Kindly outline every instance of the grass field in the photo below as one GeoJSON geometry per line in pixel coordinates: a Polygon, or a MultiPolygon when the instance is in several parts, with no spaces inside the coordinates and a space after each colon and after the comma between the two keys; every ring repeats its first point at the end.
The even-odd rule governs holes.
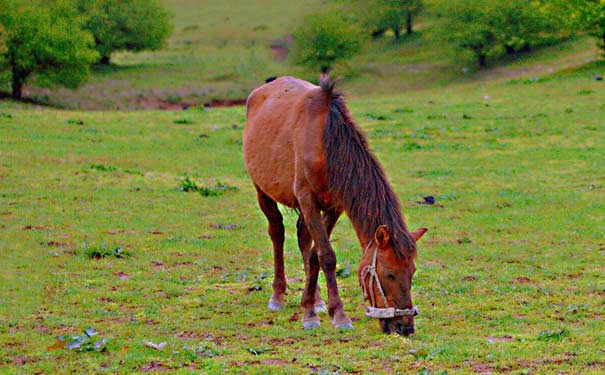
{"type": "Polygon", "coordinates": [[[347,219],[341,219],[333,236],[342,276],[339,280],[346,311],[354,319],[355,331],[335,332],[326,317],[317,331],[301,330],[299,302],[304,273],[294,234],[296,214],[286,210],[286,273],[289,279],[288,308],[277,314],[265,309],[271,293],[272,252],[266,226],[241,159],[241,136],[245,117],[243,107],[172,112],[91,112],[61,111],[0,102],[0,373],[9,374],[99,373],[320,374],[443,374],[447,373],[598,374],[605,372],[605,168],[605,85],[592,77],[605,70],[603,64],[592,64],[580,70],[568,70],[543,79],[457,85],[405,95],[376,96],[348,101],[355,119],[365,129],[401,200],[411,228],[425,226],[431,229],[420,244],[413,295],[421,311],[414,338],[382,335],[376,322],[363,317],[355,268],[362,253],[347,219]],[[57,336],[77,336],[92,326],[107,343],[104,351],[68,349],[57,344],[57,336]],[[178,190],[179,184],[187,175],[199,185],[211,187],[218,183],[239,188],[216,197],[178,190]],[[434,206],[416,204],[429,194],[437,198],[434,206]],[[163,351],[146,346],[144,342],[167,343],[163,351]]]}

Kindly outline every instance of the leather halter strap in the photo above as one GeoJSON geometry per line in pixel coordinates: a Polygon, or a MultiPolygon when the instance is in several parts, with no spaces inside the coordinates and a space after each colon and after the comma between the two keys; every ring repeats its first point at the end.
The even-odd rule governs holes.
{"type": "MultiPolygon", "coordinates": [[[[374,282],[381,298],[383,299],[384,306],[388,306],[387,300],[376,271],[376,267],[378,251],[378,246],[375,245],[371,264],[366,266],[362,269],[360,277],[363,290],[363,301],[365,305],[365,299],[369,297],[371,306],[365,306],[366,309],[365,315],[370,318],[386,319],[401,316],[415,316],[419,314],[417,306],[407,309],[400,309],[392,307],[380,308],[376,307],[376,298],[372,284],[374,282]],[[369,275],[369,280],[367,288],[365,281],[369,275]]],[[[364,251],[364,255],[367,252],[372,242],[370,242],[364,251]]]]}

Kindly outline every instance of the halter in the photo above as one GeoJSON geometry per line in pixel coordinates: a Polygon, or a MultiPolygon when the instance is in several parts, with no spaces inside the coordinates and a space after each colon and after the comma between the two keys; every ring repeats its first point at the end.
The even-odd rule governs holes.
{"type": "MultiPolygon", "coordinates": [[[[372,282],[375,281],[377,289],[384,303],[384,306],[387,306],[387,300],[376,271],[376,266],[378,250],[378,246],[375,244],[374,252],[371,264],[364,267],[361,272],[361,282],[363,290],[364,306],[365,304],[365,300],[369,295],[371,306],[365,306],[366,311],[365,315],[370,318],[386,319],[401,316],[415,316],[419,314],[417,306],[407,309],[398,309],[393,307],[383,308],[376,307],[376,300],[372,286],[372,282]],[[370,277],[367,289],[365,282],[367,275],[370,277]]],[[[364,250],[364,255],[372,243],[371,241],[364,250]]]]}

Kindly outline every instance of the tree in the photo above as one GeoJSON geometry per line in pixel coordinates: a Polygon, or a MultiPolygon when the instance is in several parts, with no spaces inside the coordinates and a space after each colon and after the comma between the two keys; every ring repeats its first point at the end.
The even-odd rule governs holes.
{"type": "Polygon", "coordinates": [[[365,39],[364,35],[359,27],[351,23],[347,22],[336,13],[332,12],[328,13],[317,13],[306,16],[303,23],[294,33],[295,44],[293,49],[294,61],[299,64],[321,69],[323,73],[332,68],[337,61],[345,59],[361,51],[364,44],[365,39]]]}
{"type": "Polygon", "coordinates": [[[487,64],[488,57],[494,57],[506,53],[511,54],[528,51],[538,46],[551,43],[561,37],[561,26],[556,18],[550,16],[540,1],[532,0],[511,0],[504,2],[496,2],[489,0],[460,0],[448,5],[442,31],[448,41],[452,42],[461,48],[473,51],[481,68],[487,64]]]}
{"type": "Polygon", "coordinates": [[[93,48],[94,44],[92,36],[89,32],[81,29],[81,21],[74,7],[69,2],[60,0],[48,1],[9,1],[0,0],[0,23],[5,31],[5,48],[0,54],[0,69],[8,71],[11,83],[12,97],[17,100],[21,99],[23,86],[28,79],[33,78],[36,85],[43,86],[60,85],[75,88],[90,75],[90,66],[99,57],[93,48]]]}
{"type": "Polygon", "coordinates": [[[400,40],[401,30],[405,24],[407,34],[413,34],[413,18],[422,10],[423,6],[422,0],[372,0],[362,2],[365,6],[361,7],[366,19],[366,24],[373,29],[373,34],[379,34],[388,29],[392,30],[396,40],[400,40]]]}
{"type": "Polygon", "coordinates": [[[599,48],[603,49],[605,55],[605,0],[567,0],[565,1],[560,1],[570,18],[572,25],[588,33],[588,34],[597,38],[599,48]]]}
{"type": "Polygon", "coordinates": [[[160,0],[76,0],[80,11],[87,19],[84,27],[91,31],[95,40],[96,48],[100,55],[100,63],[109,64],[112,52],[126,50],[132,51],[155,50],[162,48],[172,31],[171,17],[160,0]]]}

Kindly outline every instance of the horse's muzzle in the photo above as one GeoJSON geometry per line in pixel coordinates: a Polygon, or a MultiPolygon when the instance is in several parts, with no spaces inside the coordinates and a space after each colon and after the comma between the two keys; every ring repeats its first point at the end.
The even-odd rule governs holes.
{"type": "Polygon", "coordinates": [[[412,336],[415,332],[414,323],[413,318],[404,319],[398,318],[392,319],[381,319],[380,323],[382,330],[385,334],[389,334],[394,333],[408,337],[412,336]]]}

